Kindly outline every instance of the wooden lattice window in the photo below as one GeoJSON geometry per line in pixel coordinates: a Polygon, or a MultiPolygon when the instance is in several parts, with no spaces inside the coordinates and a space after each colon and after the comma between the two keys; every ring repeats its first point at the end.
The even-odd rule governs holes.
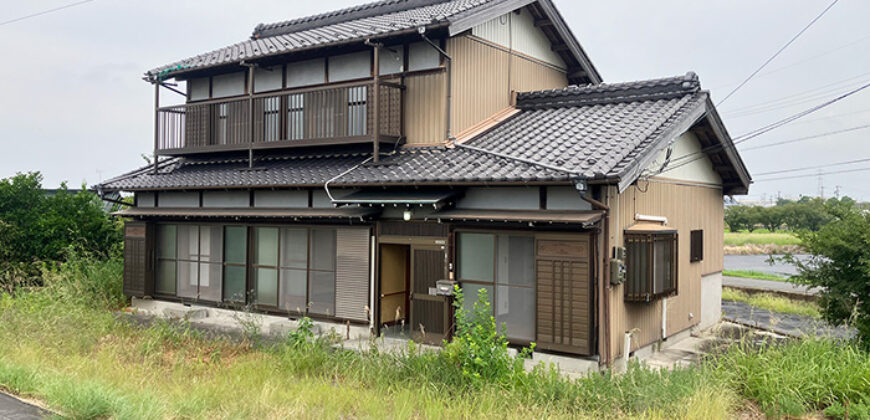
{"type": "Polygon", "coordinates": [[[649,302],[655,299],[672,295],[677,293],[678,286],[677,277],[677,232],[627,233],[625,237],[627,257],[626,265],[625,300],[636,302],[649,302]]]}

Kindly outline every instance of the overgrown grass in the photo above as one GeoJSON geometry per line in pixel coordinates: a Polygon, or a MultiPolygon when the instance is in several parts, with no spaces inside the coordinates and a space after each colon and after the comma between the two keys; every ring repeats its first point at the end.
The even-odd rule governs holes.
{"type": "Polygon", "coordinates": [[[120,268],[109,263],[84,278],[62,271],[52,274],[45,289],[0,298],[0,387],[22,395],[38,398],[70,418],[531,418],[587,418],[724,419],[739,415],[744,408],[756,404],[771,415],[799,415],[825,409],[835,411],[846,398],[854,404],[869,393],[870,356],[854,347],[827,341],[796,342],[782,347],[735,347],[699,366],[657,372],[632,362],[625,375],[595,374],[571,381],[551,368],[539,367],[530,373],[509,369],[498,375],[473,381],[462,370],[467,361],[422,351],[412,344],[401,353],[383,353],[376,348],[363,352],[333,349],[328,341],[303,333],[292,334],[278,344],[263,346],[221,338],[210,338],[186,325],[158,322],[147,328],[117,318],[102,304],[116,305],[111,292],[106,299],[84,299],[67,294],[74,290],[87,290],[92,276],[120,276],[120,268]]]}
{"type": "Polygon", "coordinates": [[[761,293],[751,294],[731,288],[725,287],[722,292],[722,299],[727,300],[747,303],[750,306],[775,312],[800,315],[809,316],[815,318],[821,318],[821,314],[819,306],[815,303],[801,300],[796,300],[773,294],[767,293],[761,293]]]}
{"type": "Polygon", "coordinates": [[[770,244],[779,246],[796,245],[800,245],[800,240],[795,236],[788,232],[773,232],[761,231],[747,232],[725,232],[724,237],[724,244],[727,246],[741,246],[749,244],[758,245],[765,245],[770,244]]]}
{"type": "Polygon", "coordinates": [[[788,278],[773,274],[750,270],[723,270],[722,274],[725,276],[744,278],[767,280],[775,281],[788,282],[788,278]]]}

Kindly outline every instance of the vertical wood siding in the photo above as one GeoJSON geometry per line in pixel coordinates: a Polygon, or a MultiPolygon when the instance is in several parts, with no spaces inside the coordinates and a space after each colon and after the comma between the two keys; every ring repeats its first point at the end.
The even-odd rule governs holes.
{"type": "Polygon", "coordinates": [[[453,133],[458,133],[510,106],[512,92],[557,88],[567,86],[567,78],[564,72],[522,57],[517,56],[504,49],[489,45],[484,42],[468,36],[460,36],[449,39],[447,43],[447,51],[453,59],[452,78],[452,97],[451,124],[453,133]]]}
{"type": "Polygon", "coordinates": [[[427,145],[440,144],[446,141],[446,76],[446,72],[438,72],[405,77],[406,94],[405,99],[405,133],[408,145],[427,145]]]}
{"type": "MultiPolygon", "coordinates": [[[[678,230],[678,295],[667,299],[667,317],[666,334],[670,336],[698,324],[700,320],[701,288],[701,276],[721,271],[723,266],[723,199],[721,187],[682,184],[677,181],[661,179],[651,179],[645,193],[633,186],[617,196],[615,187],[609,187],[609,204],[612,210],[610,235],[612,246],[624,246],[623,230],[635,223],[635,214],[639,214],[668,217],[668,225],[678,230]],[[690,231],[696,229],[704,229],[704,261],[690,263],[690,231]]],[[[610,301],[611,309],[611,353],[617,357],[621,356],[625,331],[633,331],[631,351],[661,340],[662,304],[660,299],[650,303],[625,303],[623,296],[623,285],[611,287],[610,301]]],[[[641,181],[641,187],[647,182],[641,181]]]]}
{"type": "Polygon", "coordinates": [[[369,228],[343,228],[337,230],[337,249],[335,290],[336,298],[336,317],[360,321],[367,321],[367,315],[365,309],[369,304],[369,228]]]}

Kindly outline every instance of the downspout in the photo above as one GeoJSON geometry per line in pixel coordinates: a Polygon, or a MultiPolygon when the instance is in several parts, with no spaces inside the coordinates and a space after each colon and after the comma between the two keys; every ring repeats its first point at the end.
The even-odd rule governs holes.
{"type": "MultiPolygon", "coordinates": [[[[603,315],[602,323],[604,330],[604,336],[605,354],[603,358],[603,363],[609,368],[611,365],[610,316],[610,297],[611,293],[610,272],[610,231],[610,208],[605,204],[588,196],[588,189],[586,183],[578,180],[576,187],[580,193],[581,198],[587,201],[595,208],[604,211],[603,230],[604,235],[601,255],[603,260],[603,274],[599,281],[599,288],[603,310],[603,315]]],[[[609,197],[607,187],[605,187],[604,199],[606,203],[609,197]]]]}
{"type": "Polygon", "coordinates": [[[257,64],[243,62],[242,60],[241,65],[248,68],[247,89],[248,87],[248,125],[249,131],[248,133],[250,137],[248,143],[248,151],[249,169],[253,168],[253,157],[254,127],[254,70],[257,64]]]}
{"type": "Polygon", "coordinates": [[[425,35],[426,27],[422,26],[417,29],[423,40],[429,44],[440,53],[440,55],[446,59],[447,94],[446,97],[446,139],[450,144],[455,140],[452,135],[451,124],[452,83],[452,58],[444,50],[425,35]]]}

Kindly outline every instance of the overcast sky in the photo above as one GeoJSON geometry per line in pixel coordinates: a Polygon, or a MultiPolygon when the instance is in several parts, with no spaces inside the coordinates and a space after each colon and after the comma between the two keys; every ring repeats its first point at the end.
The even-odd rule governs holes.
{"type": "MultiPolygon", "coordinates": [[[[257,23],[288,19],[353,5],[361,0],[281,1],[274,0],[146,1],[98,0],[0,27],[0,147],[0,178],[27,171],[41,171],[47,188],[66,180],[74,188],[86,181],[89,185],[143,165],[142,154],[152,151],[153,89],[140,79],[145,70],[246,39],[257,23]]],[[[758,0],[723,1],[553,0],[607,83],[678,75],[694,70],[698,75],[716,103],[828,5],[830,1],[758,0]]],[[[870,81],[870,29],[866,25],[870,1],[843,0],[747,85],[718,108],[733,137],[794,114],[870,81]]],[[[776,175],[759,175],[764,172],[833,163],[870,157],[870,129],[863,129],[782,146],[743,151],[742,156],[758,182],[751,187],[748,199],[819,194],[818,170],[776,175]],[[809,173],[812,177],[775,181],[762,181],[766,178],[809,173]]],[[[870,88],[819,112],[742,144],[742,149],[816,134],[870,124],[870,88]]],[[[870,171],[822,176],[826,196],[831,196],[838,185],[841,194],[870,201],[870,171]]],[[[71,3],[71,0],[40,0],[17,2],[5,0],[0,11],[0,22],[71,3]]],[[[869,163],[823,168],[823,172],[868,168],[869,163]]]]}

